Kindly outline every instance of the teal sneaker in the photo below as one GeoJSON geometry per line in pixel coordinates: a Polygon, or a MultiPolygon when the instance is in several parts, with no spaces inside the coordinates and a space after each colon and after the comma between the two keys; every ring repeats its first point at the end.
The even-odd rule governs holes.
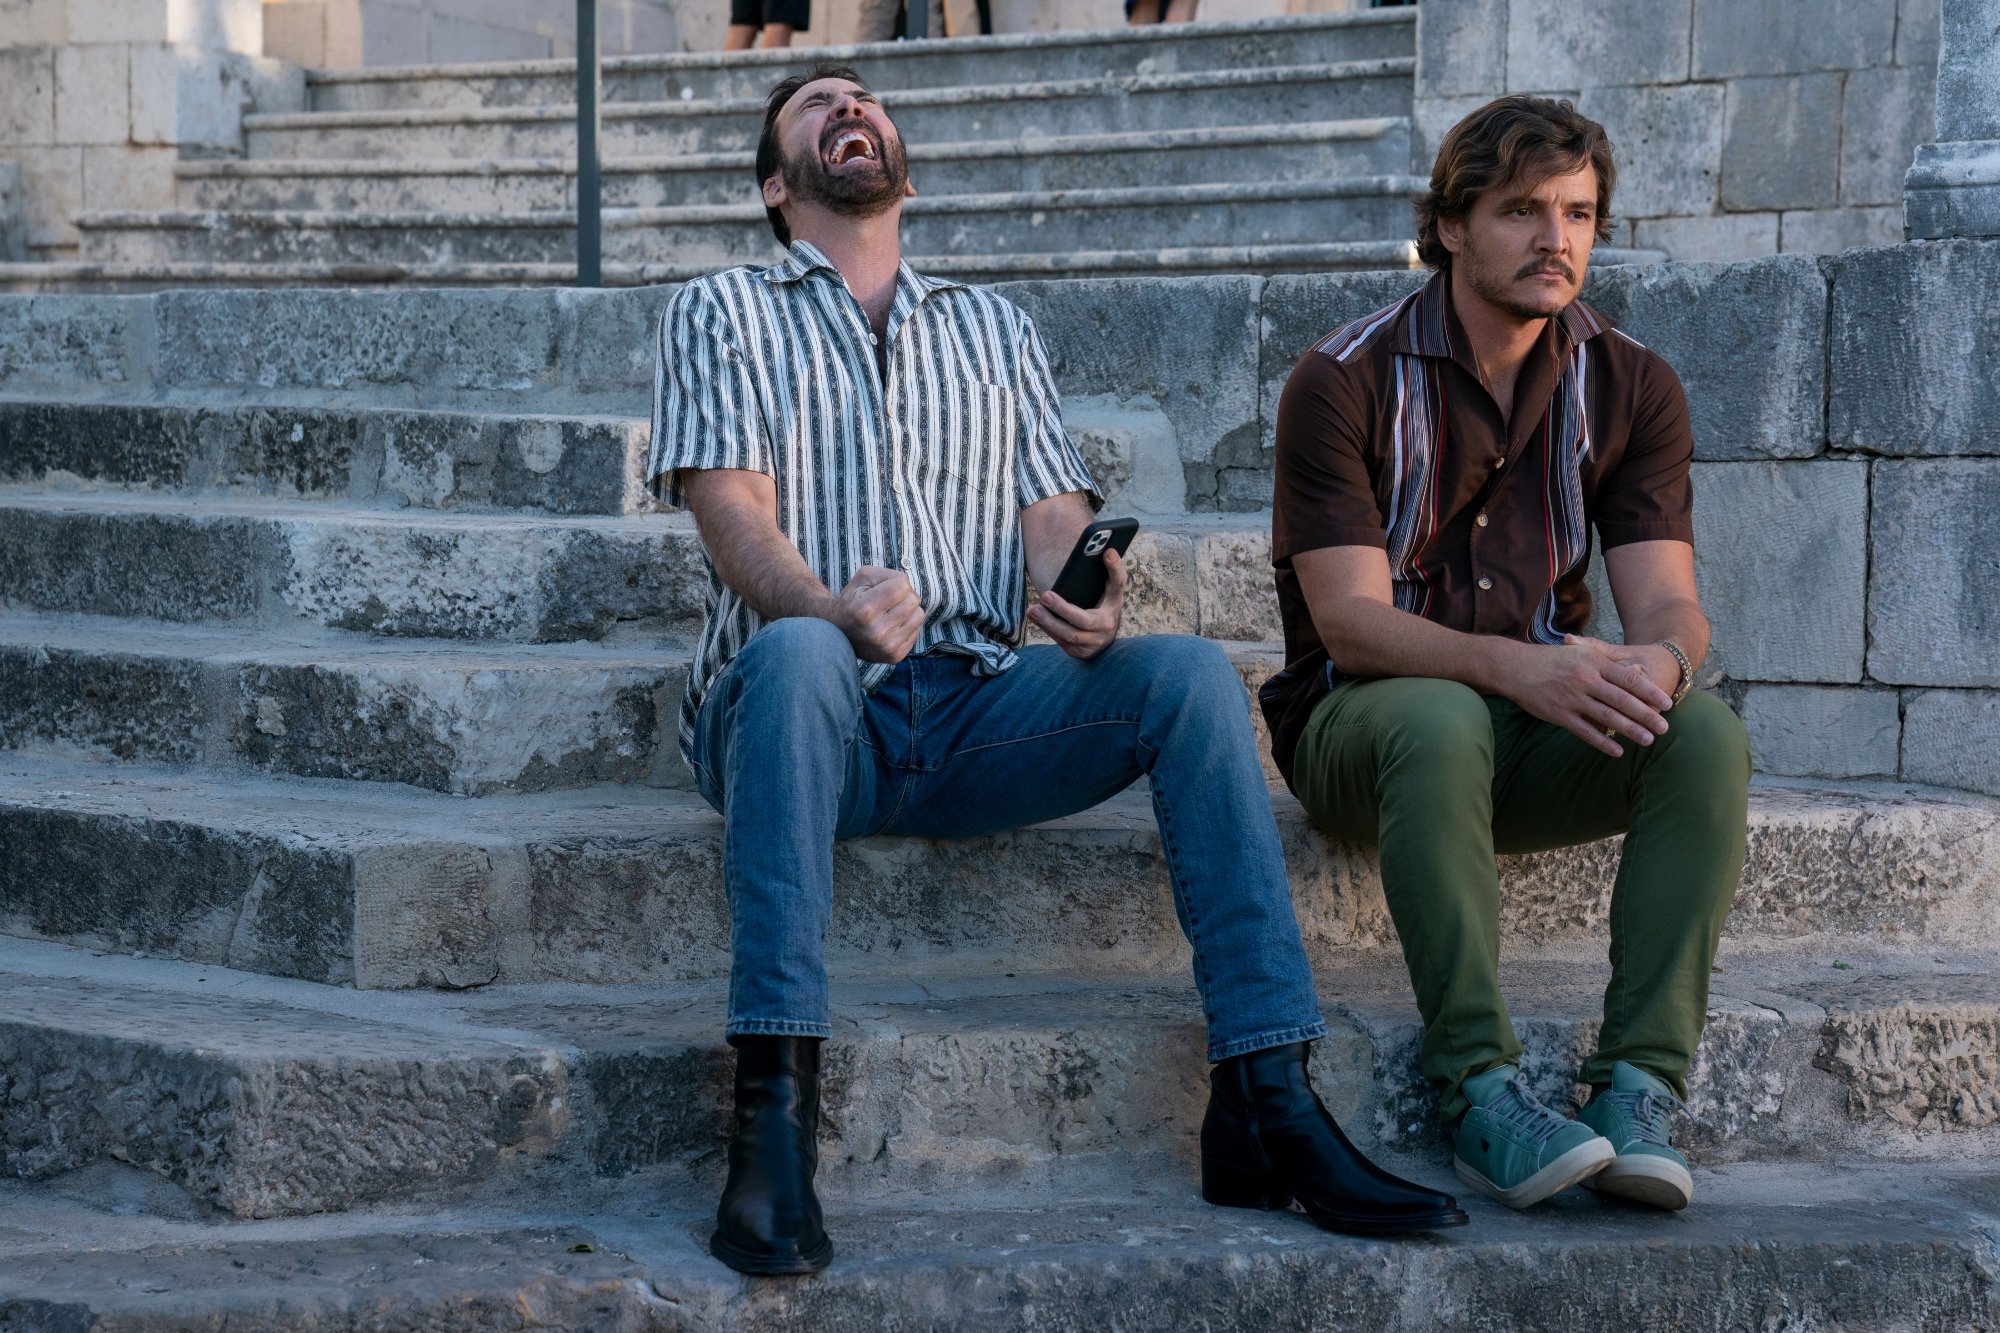
{"type": "Polygon", "coordinates": [[[1515,1066],[1508,1065],[1465,1079],[1461,1089],[1473,1104],[1457,1128],[1454,1167],[1460,1179],[1515,1209],[1524,1209],[1604,1169],[1617,1156],[1611,1144],[1589,1127],[1562,1116],[1539,1102],[1515,1066]]]}
{"type": "Polygon", "coordinates": [[[1578,1118],[1601,1134],[1615,1147],[1616,1158],[1588,1183],[1599,1192],[1637,1200],[1664,1209],[1681,1210],[1691,1202],[1693,1184],[1686,1160],[1669,1142],[1670,1113],[1684,1106],[1664,1081],[1623,1061],[1614,1063],[1611,1086],[1597,1092],[1578,1118]]]}

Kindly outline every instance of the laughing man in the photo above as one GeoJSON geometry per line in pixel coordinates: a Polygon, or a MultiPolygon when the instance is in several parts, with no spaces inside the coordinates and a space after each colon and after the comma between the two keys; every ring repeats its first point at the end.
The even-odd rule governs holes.
{"type": "Polygon", "coordinates": [[[1710,968],[1744,857],[1749,753],[1744,729],[1720,699],[1689,689],[1710,640],[1694,582],[1690,426],[1681,384],[1668,364],[1578,300],[1594,242],[1608,236],[1615,163],[1605,131],[1564,102],[1512,96],[1480,108],[1446,135],[1418,213],[1420,258],[1436,272],[1419,292],[1331,333],[1299,359],[1280,400],[1272,542],[1289,665],[1262,692],[1278,765],[1314,820],[1333,833],[1379,847],[1384,888],[1425,1023],[1420,1066],[1439,1091],[1461,1179],[1517,1208],[1576,1183],[1677,1210],[1693,1197],[1687,1163],[1670,1144],[1670,1120],[1705,1021],[1710,968]],[[1611,969],[1599,1046],[1578,1075],[1595,1093],[1576,1121],[1540,1103],[1519,1073],[1520,1046],[1499,989],[1496,855],[1568,845],[1626,834],[1609,914],[1611,969]],[[1584,579],[1594,527],[1624,633],[1618,646],[1583,636],[1592,604],[1584,579]]]}
{"type": "Polygon", "coordinates": [[[1097,502],[1092,478],[1064,430],[1044,350],[1027,316],[993,292],[915,273],[900,257],[899,218],[910,187],[898,129],[851,70],[824,66],[779,84],[769,96],[755,177],[785,260],[768,268],[737,268],[687,285],[661,320],[651,475],[663,496],[693,509],[710,562],[709,602],[680,717],[680,742],[704,797],[722,813],[733,954],[726,1036],[736,1049],[735,1130],[711,1252],[747,1274],[804,1273],[826,1266],[832,1251],[814,1189],[819,1047],[830,1031],[823,940],[829,921],[834,840],[881,832],[963,839],[1084,810],[1147,775],[1181,921],[1191,943],[1207,1024],[1212,1096],[1201,1134],[1204,1195],[1213,1203],[1270,1208],[1298,1199],[1321,1226],[1377,1234],[1463,1223],[1453,1199],[1377,1170],[1347,1142],[1306,1081],[1306,1045],[1324,1033],[1238,676],[1217,644],[1185,636],[1118,637],[1126,572],[1112,554],[1105,600],[1086,609],[1046,593],[1026,605],[1026,577],[1048,589],[1097,502]],[[1024,610],[1054,644],[1018,648],[1024,610]]]}

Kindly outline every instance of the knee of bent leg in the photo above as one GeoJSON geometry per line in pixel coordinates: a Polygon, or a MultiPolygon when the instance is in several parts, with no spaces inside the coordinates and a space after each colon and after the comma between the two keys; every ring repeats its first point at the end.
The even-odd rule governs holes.
{"type": "Polygon", "coordinates": [[[1727,781],[1738,785],[1747,784],[1752,763],[1746,727],[1728,705],[1714,695],[1694,690],[1668,713],[1668,733],[1657,742],[1654,762],[1678,769],[1709,774],[1717,782],[1727,781]]]}
{"type": "Polygon", "coordinates": [[[761,685],[772,685],[791,692],[858,691],[858,675],[853,647],[843,632],[829,621],[808,617],[792,617],[771,622],[758,631],[737,654],[731,668],[740,685],[754,679],[761,685]]]}
{"type": "Polygon", "coordinates": [[[1144,672],[1156,697],[1166,697],[1179,704],[1233,702],[1244,698],[1245,683],[1223,647],[1215,641],[1185,634],[1154,634],[1119,640],[1115,646],[1144,672]]]}
{"type": "Polygon", "coordinates": [[[1376,704],[1376,727],[1385,759],[1448,764],[1456,760],[1483,759],[1490,765],[1493,744],[1492,719],[1485,699],[1470,687],[1450,680],[1411,678],[1384,683],[1393,691],[1376,704]]]}

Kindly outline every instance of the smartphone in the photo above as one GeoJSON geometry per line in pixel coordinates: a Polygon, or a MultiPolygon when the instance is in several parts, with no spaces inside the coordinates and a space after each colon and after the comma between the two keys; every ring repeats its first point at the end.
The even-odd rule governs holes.
{"type": "Polygon", "coordinates": [[[1107,549],[1115,550],[1122,558],[1138,530],[1138,521],[1132,518],[1093,521],[1083,530],[1050,591],[1073,605],[1086,609],[1095,608],[1102,599],[1108,582],[1108,576],[1103,556],[1107,549]]]}

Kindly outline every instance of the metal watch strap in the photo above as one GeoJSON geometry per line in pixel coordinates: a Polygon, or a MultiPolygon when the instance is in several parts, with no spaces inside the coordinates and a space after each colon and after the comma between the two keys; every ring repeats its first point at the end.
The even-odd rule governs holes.
{"type": "Polygon", "coordinates": [[[1654,645],[1666,649],[1678,663],[1679,679],[1676,687],[1672,693],[1672,703],[1677,706],[1692,688],[1694,673],[1690,660],[1681,648],[1671,640],[1660,640],[1654,645]]]}

